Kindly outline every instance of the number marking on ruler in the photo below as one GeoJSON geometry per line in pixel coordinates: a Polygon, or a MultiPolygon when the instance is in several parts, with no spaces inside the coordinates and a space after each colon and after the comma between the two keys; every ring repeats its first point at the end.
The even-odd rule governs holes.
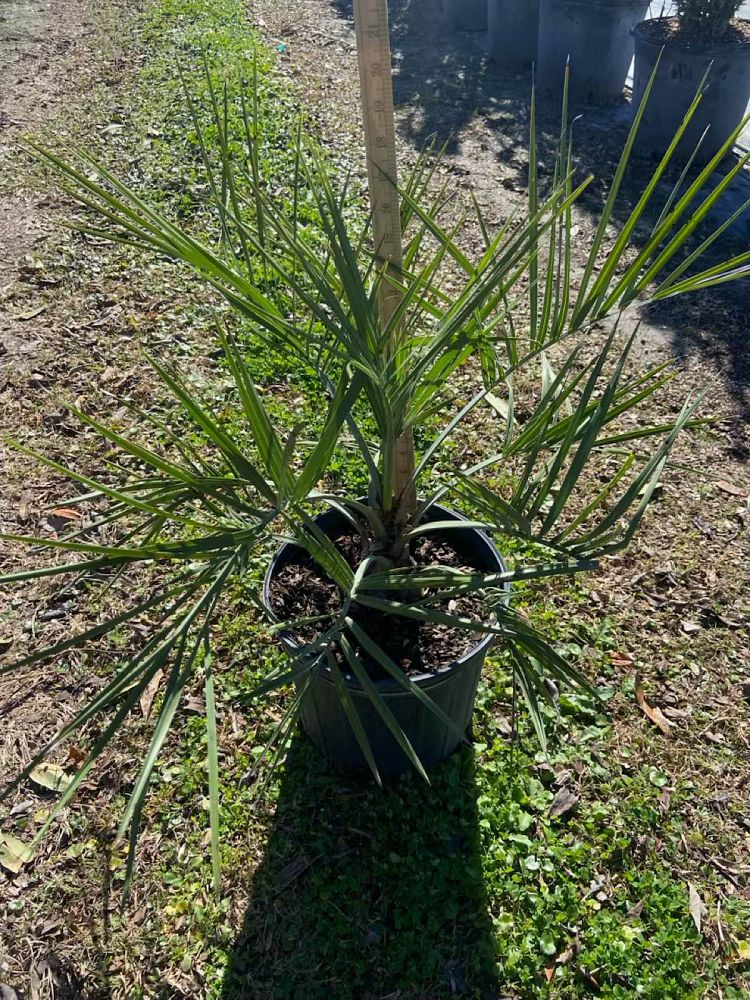
{"type": "Polygon", "coordinates": [[[396,269],[402,264],[402,240],[399,201],[396,189],[397,173],[390,45],[388,27],[387,0],[354,0],[354,6],[371,204],[373,215],[373,231],[376,253],[396,269]]]}

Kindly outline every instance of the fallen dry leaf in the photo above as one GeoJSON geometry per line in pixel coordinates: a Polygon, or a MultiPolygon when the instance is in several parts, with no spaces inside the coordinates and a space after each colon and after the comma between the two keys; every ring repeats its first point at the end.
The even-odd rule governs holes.
{"type": "Polygon", "coordinates": [[[610,654],[611,663],[615,666],[620,667],[628,667],[634,662],[632,657],[628,652],[616,651],[610,654]]]}
{"type": "Polygon", "coordinates": [[[636,699],[639,706],[649,720],[657,726],[665,736],[669,736],[671,732],[671,724],[660,709],[652,706],[647,702],[643,689],[641,678],[636,674],[635,689],[636,699]]]}
{"type": "Polygon", "coordinates": [[[201,715],[205,713],[206,709],[205,702],[200,696],[190,696],[185,700],[184,707],[185,711],[192,714],[197,714],[201,715]]]}
{"type": "Polygon", "coordinates": [[[47,305],[43,304],[23,313],[18,314],[12,318],[17,321],[28,321],[38,316],[47,309],[47,305]]]}
{"type": "Polygon", "coordinates": [[[18,874],[23,866],[32,859],[33,855],[31,848],[15,837],[9,834],[0,832],[0,866],[14,874],[18,874]]]}
{"type": "Polygon", "coordinates": [[[573,777],[573,770],[566,768],[564,768],[555,773],[553,785],[557,788],[561,788],[565,785],[568,784],[573,777]]]}
{"type": "Polygon", "coordinates": [[[80,511],[74,508],[62,507],[51,509],[50,514],[65,520],[80,520],[82,515],[80,511]]]}
{"type": "Polygon", "coordinates": [[[671,804],[671,793],[668,789],[664,788],[658,797],[658,801],[660,810],[664,814],[668,812],[671,804]]]}
{"type": "Polygon", "coordinates": [[[503,737],[509,739],[513,737],[513,728],[511,723],[505,716],[500,716],[495,719],[498,734],[503,737]]]}
{"type": "Polygon", "coordinates": [[[29,774],[30,779],[36,784],[50,791],[64,793],[70,785],[73,779],[60,765],[50,762],[44,762],[33,768],[29,774]]]}
{"type": "Polygon", "coordinates": [[[556,965],[563,966],[569,963],[573,958],[575,954],[574,948],[570,947],[565,950],[557,957],[556,961],[556,965]]]}
{"type": "Polygon", "coordinates": [[[485,398],[487,402],[501,418],[507,421],[509,414],[510,407],[509,400],[497,396],[493,393],[487,392],[485,398]]]}
{"type": "Polygon", "coordinates": [[[750,493],[750,489],[738,486],[736,484],[722,480],[715,483],[716,487],[723,492],[736,497],[744,497],[750,493]]]}
{"type": "Polygon", "coordinates": [[[149,717],[153,703],[163,677],[163,672],[160,668],[154,675],[140,697],[139,703],[143,715],[146,719],[149,717]]]}
{"type": "Polygon", "coordinates": [[[75,745],[71,745],[68,749],[68,756],[66,761],[66,765],[78,768],[81,766],[88,756],[86,751],[75,745]]]}
{"type": "Polygon", "coordinates": [[[687,710],[681,709],[671,706],[666,706],[663,710],[665,716],[670,720],[689,719],[691,715],[691,712],[687,710]]]}
{"type": "Polygon", "coordinates": [[[636,920],[640,918],[642,914],[645,904],[643,900],[641,900],[634,905],[626,914],[626,919],[631,920],[636,920]]]}
{"type": "Polygon", "coordinates": [[[721,745],[725,742],[725,738],[720,734],[711,731],[704,732],[704,738],[713,743],[721,745]]]}
{"type": "Polygon", "coordinates": [[[464,996],[469,994],[470,990],[465,977],[465,971],[463,965],[455,959],[450,959],[445,965],[443,969],[443,976],[449,987],[451,995],[457,995],[464,996]]]}
{"type": "Polygon", "coordinates": [[[550,816],[559,818],[571,812],[577,805],[579,801],[579,796],[566,786],[562,786],[557,792],[554,797],[550,806],[549,813],[550,816]]]}
{"type": "Polygon", "coordinates": [[[719,613],[714,608],[706,609],[706,615],[711,620],[710,623],[715,623],[731,629],[744,628],[747,626],[747,621],[740,619],[731,619],[719,613]]]}
{"type": "Polygon", "coordinates": [[[699,934],[702,934],[702,921],[705,910],[705,908],[698,892],[693,884],[689,884],[689,907],[691,916],[699,934]]]}

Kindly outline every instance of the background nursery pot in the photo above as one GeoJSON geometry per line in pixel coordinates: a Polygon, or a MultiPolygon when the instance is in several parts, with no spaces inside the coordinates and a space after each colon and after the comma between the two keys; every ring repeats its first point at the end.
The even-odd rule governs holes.
{"type": "Polygon", "coordinates": [[[487,29],[487,0],[443,0],[443,11],[450,25],[458,29],[483,31],[487,29]]]}
{"type": "Polygon", "coordinates": [[[645,152],[663,153],[680,125],[708,68],[712,64],[703,96],[678,147],[677,156],[689,157],[704,131],[709,128],[696,159],[705,163],[721,148],[744,117],[750,98],[750,21],[740,21],[745,34],[744,40],[739,32],[730,32],[722,39],[707,41],[682,39],[676,29],[679,23],[675,18],[645,20],[635,27],[635,61],[633,103],[635,109],[639,106],[658,61],[654,85],[644,112],[637,139],[637,147],[645,152]]]}
{"type": "Polygon", "coordinates": [[[621,97],[633,55],[634,47],[632,28],[647,15],[650,0],[540,0],[537,69],[537,79],[541,90],[562,91],[566,64],[570,58],[570,93],[595,102],[615,101],[621,97]]]}
{"type": "MultiPolygon", "coordinates": [[[[485,658],[495,637],[487,635],[464,655],[446,668],[433,672],[412,675],[412,680],[420,686],[455,724],[456,729],[449,727],[411,693],[395,680],[380,680],[375,683],[424,766],[435,765],[454,751],[471,720],[477,687],[485,658]]],[[[323,755],[348,769],[367,769],[367,764],[347,717],[329,669],[321,668],[315,672],[302,705],[301,720],[304,729],[323,755]]],[[[379,771],[383,774],[400,774],[413,770],[413,766],[385,725],[369,697],[353,676],[344,673],[345,682],[362,721],[379,771]]],[[[473,528],[451,532],[451,544],[481,572],[506,572],[506,564],[487,534],[473,528]]],[[[289,543],[278,550],[267,571],[263,594],[264,601],[272,616],[271,585],[281,569],[306,554],[299,546],[289,543]]],[[[327,535],[331,536],[351,526],[337,510],[330,510],[314,519],[327,535]]],[[[426,521],[446,520],[457,521],[465,520],[461,515],[435,504],[429,511],[426,521]]],[[[285,649],[292,655],[299,648],[290,636],[281,638],[285,649]]]]}
{"type": "Polygon", "coordinates": [[[539,19],[539,0],[488,0],[487,12],[488,20],[488,50],[491,57],[500,65],[511,68],[527,66],[536,60],[539,19]]]}

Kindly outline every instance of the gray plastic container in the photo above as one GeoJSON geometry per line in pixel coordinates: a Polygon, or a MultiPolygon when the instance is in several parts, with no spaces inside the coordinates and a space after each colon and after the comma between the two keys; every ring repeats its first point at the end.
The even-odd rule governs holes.
{"type": "Polygon", "coordinates": [[[566,63],[570,60],[570,92],[572,96],[594,103],[610,103],[621,99],[634,52],[633,28],[648,12],[649,0],[540,0],[537,69],[537,80],[540,90],[562,94],[566,63]]]}
{"type": "Polygon", "coordinates": [[[497,64],[508,69],[521,69],[535,62],[537,54],[537,42],[539,22],[539,0],[488,0],[488,53],[497,64]]]}
{"type": "Polygon", "coordinates": [[[443,12],[448,22],[452,27],[464,30],[483,31],[487,29],[487,0],[443,0],[443,12]]]}
{"type": "MultiPolygon", "coordinates": [[[[328,667],[315,672],[301,709],[302,726],[313,742],[325,756],[346,769],[364,770],[368,767],[341,703],[328,667]]],[[[395,680],[380,680],[375,683],[425,766],[434,765],[449,756],[461,742],[458,733],[447,725],[395,680]]],[[[446,713],[460,733],[466,732],[471,720],[478,683],[485,658],[493,642],[493,636],[487,636],[465,655],[443,670],[411,677],[446,713]]],[[[345,675],[347,687],[369,739],[378,768],[382,774],[394,775],[413,771],[413,767],[383,722],[369,698],[354,677],[345,675]]],[[[505,572],[506,566],[498,550],[486,534],[473,528],[452,532],[451,539],[457,550],[481,570],[488,572],[505,572]]],[[[300,557],[302,550],[294,544],[286,544],[276,553],[266,574],[263,597],[270,612],[270,583],[282,567],[300,557]]],[[[333,535],[350,526],[338,511],[330,510],[315,519],[326,534],[333,535]]],[[[434,504],[426,520],[464,520],[463,516],[434,504]]],[[[284,647],[292,655],[298,647],[289,635],[281,637],[284,647]]]]}
{"type": "Polygon", "coordinates": [[[653,88],[647,104],[636,141],[637,148],[642,152],[663,153],[676,133],[707,70],[711,66],[704,95],[674,155],[687,160],[707,127],[708,131],[695,161],[706,162],[719,150],[742,120],[750,100],[750,43],[735,40],[709,43],[686,43],[670,37],[665,43],[653,30],[653,21],[646,21],[634,27],[635,61],[633,96],[633,109],[639,106],[658,60],[659,64],[653,88]]]}

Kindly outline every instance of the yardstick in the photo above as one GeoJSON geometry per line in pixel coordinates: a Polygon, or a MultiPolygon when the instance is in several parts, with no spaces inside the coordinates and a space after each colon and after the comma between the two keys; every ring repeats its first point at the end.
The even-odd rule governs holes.
{"type": "MultiPolygon", "coordinates": [[[[399,270],[402,263],[402,239],[399,201],[397,189],[398,175],[395,135],[390,42],[389,37],[387,0],[354,0],[354,7],[370,197],[373,222],[373,235],[376,254],[390,267],[399,270]]],[[[387,315],[381,315],[381,321],[387,322],[392,314],[393,304],[387,315]]],[[[399,296],[390,294],[388,298],[397,304],[399,296]]]]}
{"type": "MultiPolygon", "coordinates": [[[[362,105],[375,252],[390,272],[400,272],[403,261],[400,203],[397,190],[398,174],[395,133],[391,56],[387,0],[353,0],[362,105]]],[[[396,444],[393,499],[399,507],[399,519],[407,519],[417,508],[416,488],[412,480],[415,465],[413,435],[410,428],[403,432],[396,444]]],[[[399,289],[387,281],[382,281],[379,291],[379,316],[383,328],[388,324],[401,300],[399,289]]],[[[391,352],[398,350],[398,331],[394,331],[389,348],[391,352]]]]}

